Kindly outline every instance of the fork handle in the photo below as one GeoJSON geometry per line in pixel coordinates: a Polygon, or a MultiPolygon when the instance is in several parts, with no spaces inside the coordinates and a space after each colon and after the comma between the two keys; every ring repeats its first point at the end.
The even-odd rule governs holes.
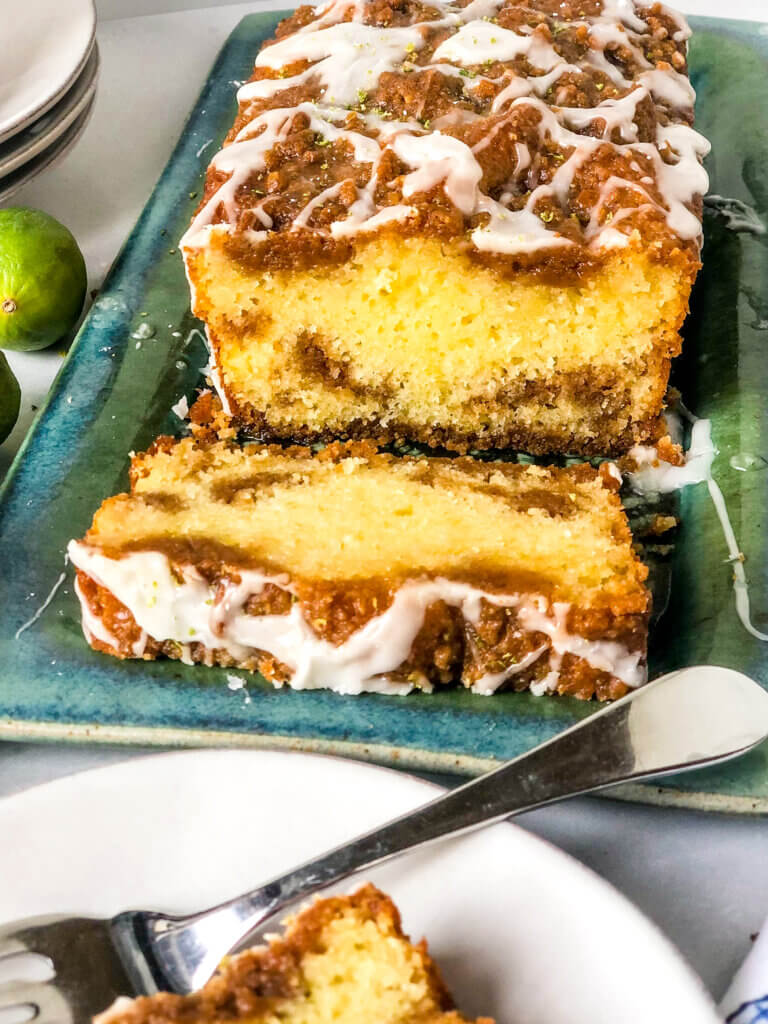
{"type": "Polygon", "coordinates": [[[159,970],[136,980],[140,990],[151,991],[160,986],[184,993],[198,988],[211,976],[221,959],[276,912],[364,869],[443,838],[456,836],[549,803],[630,780],[696,767],[739,754],[763,737],[746,733],[743,718],[733,711],[733,724],[725,711],[739,701],[731,679],[740,675],[726,670],[709,670],[711,685],[705,686],[707,669],[678,672],[646,686],[589,717],[544,744],[402,816],[286,873],[253,891],[200,914],[179,919],[149,914],[144,942],[136,935],[150,964],[157,961],[159,970]]]}

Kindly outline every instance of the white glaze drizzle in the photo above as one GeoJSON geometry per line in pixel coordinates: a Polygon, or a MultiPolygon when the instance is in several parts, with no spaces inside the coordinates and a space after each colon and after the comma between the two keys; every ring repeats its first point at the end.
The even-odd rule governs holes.
{"type": "Polygon", "coordinates": [[[680,109],[693,108],[695,101],[695,92],[688,78],[672,69],[661,70],[653,69],[644,72],[638,76],[637,81],[649,91],[656,99],[666,103],[671,107],[680,109]]]}
{"type": "Polygon", "coordinates": [[[752,623],[748,581],[743,563],[744,559],[729,517],[723,493],[715,479],[711,476],[707,480],[707,487],[723,532],[733,573],[732,582],[736,612],[743,626],[750,635],[763,642],[768,642],[768,634],[757,629],[752,623]]]}
{"type": "Polygon", "coordinates": [[[188,418],[189,410],[189,404],[186,396],[182,395],[177,401],[176,403],[171,406],[171,410],[180,420],[184,420],[188,418]]]}
{"type": "Polygon", "coordinates": [[[603,5],[603,15],[615,19],[617,23],[639,32],[645,31],[646,26],[642,19],[636,14],[632,0],[604,0],[603,5]]]}
{"type": "Polygon", "coordinates": [[[693,422],[690,445],[685,457],[685,463],[679,467],[661,460],[655,447],[638,445],[631,448],[628,454],[634,461],[638,468],[628,474],[632,490],[642,494],[653,494],[668,493],[707,480],[711,477],[711,468],[716,451],[712,442],[710,420],[699,419],[693,422]]]}
{"type": "MultiPolygon", "coordinates": [[[[645,669],[641,652],[629,652],[625,646],[614,641],[600,640],[588,640],[580,636],[569,633],[567,629],[567,619],[570,606],[563,602],[555,602],[550,613],[545,599],[538,597],[517,606],[518,616],[522,627],[529,631],[543,633],[549,637],[553,652],[557,659],[556,668],[559,668],[559,660],[566,654],[571,654],[584,660],[594,668],[610,673],[631,687],[636,687],[645,681],[645,669]]],[[[535,686],[553,688],[557,681],[552,671],[548,677],[530,688],[536,694],[535,686]]]]}
{"type": "MultiPolygon", "coordinates": [[[[511,678],[535,664],[544,654],[548,649],[546,644],[537,648],[517,663],[497,673],[488,673],[477,679],[472,685],[473,692],[486,696],[493,694],[505,683],[511,678]]],[[[533,690],[535,683],[528,687],[533,690]]]]}
{"type": "Polygon", "coordinates": [[[93,613],[82,591],[79,581],[76,576],[74,584],[75,592],[80,602],[82,615],[82,625],[84,636],[90,645],[95,639],[116,650],[120,647],[118,639],[109,631],[100,618],[93,613]]]}
{"type": "Polygon", "coordinates": [[[324,104],[335,106],[353,103],[357,98],[358,90],[374,87],[384,72],[391,71],[400,64],[407,53],[417,50],[424,45],[424,37],[418,26],[383,29],[358,22],[343,22],[318,30],[293,34],[263,49],[256,59],[255,66],[276,69],[299,60],[312,60],[311,74],[322,81],[324,89],[324,104]]]}
{"type": "Polygon", "coordinates": [[[623,480],[621,472],[618,467],[614,462],[606,462],[604,465],[607,472],[618,485],[621,486],[623,480]]]}
{"type": "Polygon", "coordinates": [[[483,172],[466,143],[437,131],[427,135],[418,136],[402,134],[395,138],[392,147],[399,158],[413,169],[404,179],[403,196],[408,199],[417,193],[430,191],[435,185],[442,183],[447,197],[461,212],[468,216],[475,212],[479,196],[478,185],[483,172]]]}
{"type": "MultiPolygon", "coordinates": [[[[208,375],[212,383],[216,393],[221,403],[224,414],[230,417],[232,416],[232,408],[222,378],[221,371],[217,363],[216,352],[214,348],[209,342],[210,361],[208,375]]],[[[209,332],[206,326],[206,334],[209,332]]]]}
{"type": "Polygon", "coordinates": [[[487,61],[507,61],[524,55],[532,65],[542,70],[551,70],[555,64],[561,63],[561,59],[555,49],[538,34],[522,35],[487,21],[477,20],[467,22],[437,48],[432,56],[435,62],[455,62],[462,66],[479,65],[487,61]]]}
{"type": "MultiPolygon", "coordinates": [[[[59,589],[66,577],[66,572],[62,571],[57,578],[52,588],[41,605],[36,610],[33,615],[20,626],[16,631],[13,639],[18,640],[23,633],[37,622],[50,605],[59,589]]],[[[65,556],[65,566],[67,563],[67,556],[65,556]]]]}
{"type": "MultiPolygon", "coordinates": [[[[523,631],[543,633],[551,641],[501,673],[484,675],[471,686],[479,693],[490,693],[549,651],[549,674],[534,692],[547,692],[557,684],[559,661],[569,652],[634,687],[646,680],[642,655],[612,641],[589,641],[567,631],[568,604],[556,603],[550,611],[544,597],[490,594],[470,585],[440,578],[407,581],[398,589],[390,606],[357,630],[338,647],[317,636],[305,618],[299,602],[295,600],[287,615],[252,615],[244,611],[249,597],[260,593],[269,582],[293,593],[286,576],[269,576],[254,570],[242,571],[240,583],[231,583],[217,591],[191,565],[181,569],[182,579],[175,576],[166,557],[160,552],[135,552],[118,559],[108,558],[95,548],[73,540],[68,549],[72,563],[113,594],[130,611],[139,627],[159,642],[171,640],[181,644],[201,643],[209,650],[224,649],[240,664],[259,651],[267,652],[292,671],[290,685],[296,689],[330,688],[340,693],[380,692],[400,695],[410,692],[416,683],[388,678],[407,661],[428,607],[439,600],[460,609],[465,621],[477,623],[484,600],[500,607],[515,607],[523,631]]],[[[118,649],[115,638],[109,639],[102,626],[101,635],[81,591],[77,591],[83,607],[83,622],[86,639],[91,635],[118,649]]]]}
{"type": "Polygon", "coordinates": [[[712,463],[717,452],[711,436],[711,424],[709,420],[696,418],[680,402],[679,409],[691,422],[691,441],[683,466],[674,466],[659,459],[656,449],[645,446],[635,446],[628,452],[640,468],[628,475],[632,489],[641,494],[666,493],[705,481],[721,527],[728,553],[728,561],[732,567],[732,580],[735,606],[738,617],[746,631],[758,640],[768,642],[768,634],[757,629],[752,623],[748,582],[744,566],[744,558],[730,520],[724,496],[712,473],[712,463]]]}
{"type": "MultiPolygon", "coordinates": [[[[590,33],[591,45],[580,66],[567,64],[548,40],[525,25],[518,33],[486,20],[498,11],[502,0],[475,0],[462,10],[451,0],[426,0],[438,17],[406,27],[380,28],[363,23],[364,0],[334,0],[316,9],[319,16],[296,32],[261,50],[255,66],[278,70],[295,61],[309,61],[311,66],[297,75],[248,83],[237,94],[243,104],[313,80],[321,83],[321,100],[258,114],[232,143],[214,157],[212,167],[230,176],[209,199],[182,240],[184,250],[205,244],[216,214],[223,209],[224,219],[215,229],[226,232],[237,229],[236,191],[252,174],[264,169],[265,154],[289,133],[294,116],[304,112],[312,130],[332,141],[340,139],[351,145],[357,162],[371,165],[370,178],[347,214],[321,230],[338,239],[406,219],[414,211],[406,203],[380,209],[374,198],[382,151],[390,146],[410,168],[404,199],[440,185],[466,216],[489,214],[488,224],[471,232],[471,241],[483,251],[513,254],[573,244],[541,220],[534,208],[545,194],[565,203],[575,172],[600,144],[626,152],[636,149],[651,161],[661,201],[645,192],[643,207],[662,212],[671,230],[683,240],[700,239],[701,222],[687,207],[696,196],[706,194],[708,182],[700,160],[709,151],[707,142],[684,123],[660,124],[656,144],[637,142],[636,108],[648,95],[667,106],[674,123],[691,109],[695,95],[686,77],[670,67],[653,67],[645,57],[639,40],[651,31],[630,0],[604,0],[602,13],[579,22],[590,33]],[[476,158],[500,129],[497,123],[473,149],[438,130],[427,132],[419,122],[395,122],[365,114],[365,124],[378,138],[338,127],[352,105],[376,86],[382,74],[396,69],[428,43],[431,34],[446,27],[456,30],[435,49],[431,63],[418,68],[456,76],[464,67],[524,57],[541,75],[523,76],[509,68],[490,110],[496,113],[523,103],[536,105],[540,115],[539,135],[573,151],[550,183],[534,190],[522,210],[511,210],[507,204],[512,193],[497,201],[481,191],[482,169],[476,158]],[[604,71],[619,88],[633,90],[619,99],[607,98],[595,108],[550,107],[538,99],[567,71],[580,73],[587,65],[604,71]],[[641,72],[632,83],[604,53],[606,46],[627,47],[641,72]],[[599,118],[605,122],[602,140],[583,134],[599,118]],[[668,163],[660,156],[658,146],[670,154],[668,163]]],[[[616,212],[609,223],[601,224],[596,210],[590,223],[586,241],[595,248],[612,248],[628,242],[616,225],[638,212],[634,206],[616,212]]],[[[308,229],[312,212],[337,195],[333,188],[310,200],[294,221],[292,230],[308,229]]],[[[253,243],[265,240],[273,224],[258,203],[252,211],[262,227],[247,233],[253,243]]],[[[603,187],[600,207],[622,187],[637,190],[637,183],[612,177],[610,193],[603,187]]],[[[439,119],[445,129],[479,115],[457,109],[457,116],[439,119]]],[[[675,39],[687,38],[687,24],[665,8],[679,26],[675,39]]],[[[481,75],[464,83],[468,92],[490,79],[481,75]]],[[[518,164],[516,178],[526,168],[518,164]]]]}
{"type": "MultiPolygon", "coordinates": [[[[119,640],[109,631],[100,618],[93,613],[80,585],[79,580],[75,577],[74,588],[80,603],[82,612],[82,626],[84,634],[89,643],[94,639],[116,650],[120,648],[119,640]]],[[[139,659],[143,654],[146,647],[147,637],[146,631],[141,630],[139,638],[133,645],[133,655],[139,659]]]]}
{"type": "Polygon", "coordinates": [[[710,194],[705,197],[704,205],[718,215],[723,218],[726,228],[735,232],[757,235],[766,235],[766,226],[756,209],[740,200],[733,198],[728,198],[715,194],[710,194]]]}
{"type": "Polygon", "coordinates": [[[204,328],[204,334],[196,328],[192,329],[187,336],[185,347],[190,343],[194,335],[198,335],[206,346],[209,356],[208,362],[200,371],[204,377],[209,378],[220,401],[224,412],[228,416],[232,416],[232,410],[222,379],[220,370],[218,366],[216,350],[211,343],[207,324],[204,328]]]}

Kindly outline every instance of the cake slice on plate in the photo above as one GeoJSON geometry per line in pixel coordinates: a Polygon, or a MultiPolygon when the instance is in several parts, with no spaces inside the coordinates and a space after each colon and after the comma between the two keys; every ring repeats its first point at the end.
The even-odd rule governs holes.
{"type": "MultiPolygon", "coordinates": [[[[251,1024],[471,1024],[456,1009],[424,941],[414,945],[402,931],[399,912],[389,897],[369,883],[352,895],[320,899],[287,921],[283,937],[272,937],[267,946],[255,948],[228,959],[202,990],[186,997],[164,993],[135,999],[121,998],[108,1010],[94,1019],[94,1024],[218,1024],[241,1021],[251,1024]]],[[[489,1018],[476,1019],[475,1024],[494,1024],[489,1018]]]]}
{"type": "Polygon", "coordinates": [[[365,442],[337,443],[316,454],[308,449],[165,438],[132,460],[131,491],[105,500],[84,539],[70,543],[86,637],[94,648],[122,658],[170,658],[257,670],[274,682],[301,689],[324,687],[352,695],[367,690],[398,695],[457,682],[487,695],[505,687],[604,699],[619,697],[644,681],[649,597],[619,496],[616,468],[604,463],[599,472],[586,464],[562,468],[470,459],[394,457],[365,442]]]}
{"type": "Polygon", "coordinates": [[[694,93],[687,77],[685,20],[661,4],[622,0],[471,0],[328,0],[317,8],[301,7],[257,54],[253,79],[241,88],[236,124],[208,170],[204,199],[181,244],[196,313],[207,325],[218,389],[236,421],[265,439],[404,438],[461,450],[510,446],[535,453],[617,454],[657,438],[669,373],[699,262],[707,142],[692,129],[694,93]]]}

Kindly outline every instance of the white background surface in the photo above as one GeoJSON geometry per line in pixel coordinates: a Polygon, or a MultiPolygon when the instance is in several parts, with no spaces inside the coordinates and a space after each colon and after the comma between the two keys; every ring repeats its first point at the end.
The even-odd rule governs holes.
{"type": "MultiPolygon", "coordinates": [[[[239,18],[253,10],[289,7],[291,0],[205,5],[194,0],[96,0],[102,22],[97,32],[102,58],[102,72],[94,116],[79,146],[58,166],[15,195],[13,204],[40,207],[63,221],[75,234],[85,254],[92,289],[97,287],[139,213],[176,140],[182,124],[219,49],[239,18]]],[[[768,911],[768,821],[637,807],[606,800],[583,800],[529,814],[521,822],[587,863],[636,902],[678,944],[716,996],[720,996],[768,911]]],[[[58,776],[134,755],[134,750],[0,744],[0,796],[58,776]]],[[[55,351],[9,356],[23,387],[22,416],[15,432],[0,449],[0,476],[7,467],[50,383],[62,360],[55,351]]],[[[689,13],[768,20],[768,0],[690,0],[677,5],[689,13]]]]}

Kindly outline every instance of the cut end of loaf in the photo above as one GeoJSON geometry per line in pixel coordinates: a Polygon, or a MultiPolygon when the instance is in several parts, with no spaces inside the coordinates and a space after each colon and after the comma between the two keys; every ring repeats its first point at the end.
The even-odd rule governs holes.
{"type": "Polygon", "coordinates": [[[565,286],[508,277],[478,263],[455,243],[388,235],[369,242],[346,263],[293,271],[252,269],[232,256],[223,236],[187,259],[196,298],[194,311],[207,322],[224,393],[240,424],[261,434],[310,440],[373,436],[385,441],[405,438],[459,449],[511,446],[536,453],[557,452],[614,453],[655,438],[666,389],[670,358],[676,354],[694,268],[685,254],[662,265],[633,249],[623,250],[585,281],[565,286]]]}

